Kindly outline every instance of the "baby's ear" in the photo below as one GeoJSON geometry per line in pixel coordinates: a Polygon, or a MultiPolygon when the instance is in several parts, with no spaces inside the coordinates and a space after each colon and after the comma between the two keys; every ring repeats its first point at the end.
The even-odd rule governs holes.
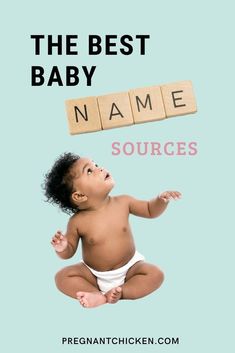
{"type": "Polygon", "coordinates": [[[87,201],[88,197],[87,196],[83,194],[78,191],[77,191],[73,192],[73,193],[71,197],[73,202],[77,205],[79,205],[84,202],[87,201]]]}

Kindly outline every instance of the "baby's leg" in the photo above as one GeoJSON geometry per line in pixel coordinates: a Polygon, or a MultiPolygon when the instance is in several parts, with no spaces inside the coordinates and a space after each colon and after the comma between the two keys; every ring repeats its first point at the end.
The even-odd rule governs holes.
{"type": "Polygon", "coordinates": [[[122,299],[135,299],[143,297],[149,294],[159,288],[164,280],[164,276],[162,271],[157,267],[151,264],[146,263],[142,261],[139,261],[128,270],[126,277],[125,282],[122,287],[122,299]]]}
{"type": "Polygon", "coordinates": [[[79,264],[66,267],[61,270],[56,274],[55,281],[58,289],[67,295],[71,297],[79,300],[82,306],[87,307],[94,307],[106,303],[106,298],[100,291],[98,287],[96,278],[91,272],[83,263],[79,263],[79,264]]]}

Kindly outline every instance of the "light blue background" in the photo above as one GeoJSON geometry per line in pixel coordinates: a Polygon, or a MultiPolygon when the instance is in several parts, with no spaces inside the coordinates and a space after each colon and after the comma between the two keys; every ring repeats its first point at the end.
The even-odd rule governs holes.
{"type": "Polygon", "coordinates": [[[1,34],[1,188],[2,223],[1,256],[1,352],[85,352],[182,352],[231,352],[234,348],[232,329],[234,319],[234,141],[234,10],[232,1],[147,1],[142,2],[130,1],[71,1],[63,2],[41,1],[5,2],[1,34]],[[44,174],[58,155],[66,150],[91,157],[111,170],[117,182],[113,194],[128,193],[138,198],[149,199],[166,189],[179,189],[183,194],[183,200],[172,204],[160,219],[148,220],[133,217],[131,221],[138,249],[152,262],[162,267],[166,277],[164,285],[158,292],[141,300],[108,305],[92,310],[84,310],[74,301],[58,292],[55,287],[53,277],[61,267],[79,261],[79,253],[72,259],[64,262],[55,256],[50,246],[50,239],[56,229],[65,229],[68,217],[44,201],[41,189],[44,174]],[[72,136],[68,134],[64,103],[65,99],[123,91],[133,88],[183,80],[192,79],[198,104],[198,114],[168,120],[97,133],[72,136]],[[76,87],[30,87],[30,66],[39,64],[45,67],[73,65],[97,65],[92,87],[85,87],[84,82],[76,87]],[[145,57],[134,54],[130,56],[88,57],[85,44],[88,34],[150,34],[145,57]],[[131,141],[198,141],[199,153],[196,157],[111,156],[112,141],[131,141]],[[180,337],[180,346],[61,346],[61,336],[180,337]],[[31,34],[79,34],[81,54],[76,57],[34,56],[31,34]]]}

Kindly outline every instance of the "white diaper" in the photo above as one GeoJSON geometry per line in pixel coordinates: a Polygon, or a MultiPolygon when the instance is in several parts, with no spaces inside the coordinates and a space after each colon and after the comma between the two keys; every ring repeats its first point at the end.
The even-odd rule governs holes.
{"type": "Polygon", "coordinates": [[[144,256],[139,253],[136,251],[134,255],[130,261],[128,263],[121,267],[117,269],[109,271],[97,271],[90,267],[83,261],[82,261],[92,273],[93,275],[97,277],[97,283],[102,293],[106,293],[108,291],[113,288],[121,285],[125,282],[125,278],[128,271],[133,265],[139,261],[145,260],[144,256]]]}

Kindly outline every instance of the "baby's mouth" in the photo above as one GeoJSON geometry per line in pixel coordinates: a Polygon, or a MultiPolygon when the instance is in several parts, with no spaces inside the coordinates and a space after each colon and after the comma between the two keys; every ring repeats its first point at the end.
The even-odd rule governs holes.
{"type": "Polygon", "coordinates": [[[109,179],[111,176],[108,172],[107,172],[105,176],[105,180],[109,179]]]}

